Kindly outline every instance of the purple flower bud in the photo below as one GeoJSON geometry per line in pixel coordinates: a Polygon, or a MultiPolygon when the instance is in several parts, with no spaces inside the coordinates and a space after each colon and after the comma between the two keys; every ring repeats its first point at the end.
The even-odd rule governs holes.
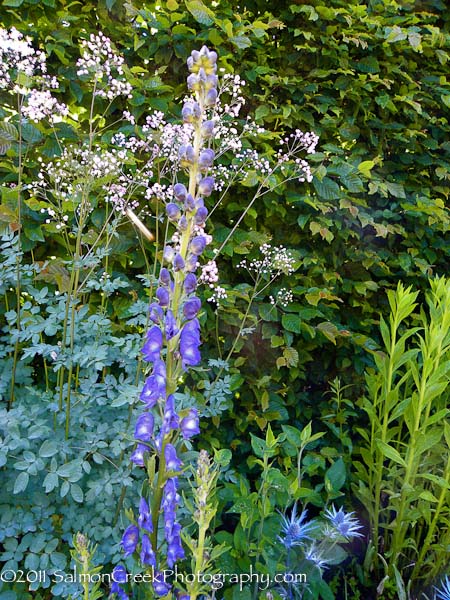
{"type": "Polygon", "coordinates": [[[188,193],[186,188],[184,184],[178,183],[174,185],[173,190],[174,195],[177,200],[181,202],[184,202],[188,193]]]}
{"type": "Polygon", "coordinates": [[[166,288],[162,287],[158,287],[156,291],[156,296],[159,302],[160,306],[164,307],[168,305],[170,301],[170,297],[169,292],[166,288]]]}
{"type": "Polygon", "coordinates": [[[184,214],[179,221],[178,223],[178,227],[180,231],[186,231],[188,227],[188,222],[184,214]]]}
{"type": "Polygon", "coordinates": [[[200,363],[201,357],[199,349],[200,341],[200,333],[195,329],[196,323],[199,321],[195,318],[186,323],[183,328],[180,335],[180,344],[179,348],[182,359],[182,365],[185,370],[187,366],[195,366],[200,363]]]}
{"type": "Polygon", "coordinates": [[[184,260],[180,254],[176,254],[176,255],[173,262],[173,266],[175,271],[180,271],[184,269],[185,265],[185,264],[184,260]]]}
{"type": "Polygon", "coordinates": [[[184,305],[183,309],[183,313],[186,318],[190,320],[196,317],[201,307],[201,302],[199,298],[194,296],[187,300],[184,305]]]}
{"type": "Polygon", "coordinates": [[[166,339],[169,340],[173,338],[178,332],[178,328],[176,326],[176,320],[174,316],[172,311],[168,309],[166,313],[165,322],[165,331],[166,339]]]}
{"type": "Polygon", "coordinates": [[[200,225],[204,224],[208,214],[208,209],[204,206],[200,206],[197,211],[195,215],[195,221],[197,225],[200,225]]]}
{"type": "Polygon", "coordinates": [[[130,525],[125,531],[123,535],[121,543],[126,557],[127,556],[133,553],[136,549],[139,538],[139,531],[138,527],[134,525],[130,525]]]}
{"type": "Polygon", "coordinates": [[[181,536],[180,538],[181,525],[175,522],[170,533],[167,537],[168,544],[167,553],[167,557],[168,565],[171,569],[173,567],[176,561],[184,558],[185,554],[181,544],[181,536]]]}
{"type": "Polygon", "coordinates": [[[207,120],[202,123],[201,131],[204,138],[208,139],[208,138],[212,137],[215,125],[214,121],[210,120],[207,120]]]}
{"type": "Polygon", "coordinates": [[[164,286],[170,286],[171,282],[170,272],[167,268],[163,267],[160,271],[159,282],[164,286]]]}
{"type": "Polygon", "coordinates": [[[200,154],[198,161],[199,169],[202,171],[207,171],[212,165],[214,160],[215,154],[213,150],[208,148],[208,149],[203,150],[200,154]]]}
{"type": "Polygon", "coordinates": [[[132,453],[130,457],[131,462],[132,462],[138,466],[143,467],[145,466],[144,456],[148,449],[145,445],[141,444],[138,444],[136,448],[132,453]]]}
{"type": "Polygon", "coordinates": [[[164,248],[163,254],[163,258],[166,262],[171,263],[173,259],[174,254],[174,250],[171,246],[167,245],[164,248]]]}
{"type": "Polygon", "coordinates": [[[159,359],[163,343],[163,336],[162,332],[158,326],[154,324],[148,331],[146,337],[146,341],[142,349],[144,359],[148,362],[153,362],[159,359]]]}
{"type": "Polygon", "coordinates": [[[196,74],[192,73],[187,78],[187,86],[189,90],[196,91],[200,88],[200,84],[198,76],[196,74]]]}
{"type": "Polygon", "coordinates": [[[216,104],[218,95],[217,91],[214,87],[208,90],[208,91],[205,98],[205,105],[208,106],[213,106],[216,104]]]}
{"type": "Polygon", "coordinates": [[[171,202],[166,205],[166,212],[167,216],[170,221],[175,221],[179,218],[181,213],[180,209],[177,204],[171,202]]]}
{"type": "Polygon", "coordinates": [[[138,523],[140,527],[146,530],[152,534],[153,528],[150,509],[147,502],[145,498],[141,497],[139,507],[139,512],[138,523]]]}
{"type": "Polygon", "coordinates": [[[117,594],[120,600],[128,600],[129,598],[122,588],[119,583],[127,583],[127,573],[125,569],[122,565],[117,565],[114,569],[112,573],[111,594],[117,594]]]}
{"type": "Polygon", "coordinates": [[[186,209],[186,210],[190,211],[194,210],[196,203],[194,199],[191,194],[188,194],[186,197],[184,205],[186,209]]]}
{"type": "Polygon", "coordinates": [[[218,79],[217,75],[213,74],[209,74],[206,79],[205,86],[205,90],[207,91],[217,87],[218,83],[218,79]]]}
{"type": "Polygon", "coordinates": [[[214,178],[210,176],[203,178],[200,182],[198,188],[199,195],[208,197],[209,196],[210,196],[213,190],[214,186],[214,178]]]}
{"type": "Polygon", "coordinates": [[[138,418],[136,422],[135,431],[134,435],[135,439],[143,441],[150,441],[152,437],[154,425],[154,418],[152,414],[148,413],[142,413],[138,418]]]}
{"type": "Polygon", "coordinates": [[[150,541],[146,533],[142,537],[142,542],[141,546],[140,559],[142,564],[149,565],[156,567],[156,558],[150,541]]]}
{"type": "Polygon", "coordinates": [[[189,295],[190,294],[195,291],[195,290],[197,286],[197,280],[196,276],[192,273],[188,273],[185,278],[184,283],[184,289],[185,293],[189,295]]]}
{"type": "Polygon", "coordinates": [[[186,417],[181,420],[180,426],[184,439],[188,439],[200,433],[198,413],[197,409],[192,408],[186,417]]]}
{"type": "Polygon", "coordinates": [[[166,463],[166,471],[179,471],[182,466],[182,462],[177,456],[175,447],[169,443],[164,447],[164,455],[166,463]]]}
{"type": "Polygon", "coordinates": [[[198,256],[202,253],[206,246],[206,239],[204,236],[200,235],[193,238],[190,243],[189,248],[192,253],[198,256]]]}
{"type": "Polygon", "coordinates": [[[164,313],[160,305],[156,303],[151,303],[149,307],[149,313],[151,321],[152,321],[157,324],[163,319],[164,313]]]}

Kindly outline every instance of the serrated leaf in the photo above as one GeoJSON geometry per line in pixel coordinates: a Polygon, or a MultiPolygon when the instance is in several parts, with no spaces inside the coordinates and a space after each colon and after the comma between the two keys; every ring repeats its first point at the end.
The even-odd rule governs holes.
{"type": "Polygon", "coordinates": [[[327,200],[331,200],[340,199],[341,195],[340,189],[337,183],[328,177],[324,177],[321,181],[315,177],[313,180],[313,185],[318,195],[323,199],[327,200]]]}
{"type": "Polygon", "coordinates": [[[299,355],[297,350],[294,348],[290,347],[286,347],[283,352],[283,356],[286,362],[286,366],[289,367],[294,367],[298,366],[299,359],[299,355]]]}
{"type": "Polygon", "coordinates": [[[283,314],[282,319],[282,325],[285,330],[295,333],[300,333],[301,329],[301,320],[298,315],[287,313],[289,314],[283,314]]]}
{"type": "Polygon", "coordinates": [[[11,146],[12,142],[18,140],[18,133],[16,128],[13,124],[4,121],[0,123],[0,154],[5,154],[11,146]]]}

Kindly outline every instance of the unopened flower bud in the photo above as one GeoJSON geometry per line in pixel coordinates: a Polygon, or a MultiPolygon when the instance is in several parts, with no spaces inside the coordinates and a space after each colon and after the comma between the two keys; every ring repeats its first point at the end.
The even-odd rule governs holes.
{"type": "Polygon", "coordinates": [[[163,258],[166,262],[170,263],[174,260],[173,259],[175,253],[174,250],[171,246],[167,245],[166,245],[163,252],[163,258]]]}
{"type": "Polygon", "coordinates": [[[179,218],[181,213],[180,209],[177,204],[171,202],[166,205],[166,212],[167,216],[170,221],[175,221],[179,218]]]}
{"type": "Polygon", "coordinates": [[[176,255],[173,262],[173,266],[175,271],[180,271],[184,269],[185,265],[185,263],[181,255],[180,254],[176,254],[176,255]]]}
{"type": "Polygon", "coordinates": [[[156,291],[156,296],[159,302],[160,306],[164,307],[169,305],[170,297],[168,290],[167,289],[163,287],[159,287],[156,291]]]}
{"type": "Polygon", "coordinates": [[[205,221],[208,214],[208,209],[204,206],[203,206],[199,208],[198,209],[195,215],[195,221],[197,225],[203,225],[205,221]]]}
{"type": "Polygon", "coordinates": [[[187,166],[192,165],[195,161],[195,153],[194,148],[190,145],[181,145],[179,149],[179,156],[182,166],[187,166]]]}
{"type": "Polygon", "coordinates": [[[188,227],[188,222],[184,214],[179,221],[178,223],[178,227],[180,230],[181,231],[186,231],[188,227]]]}
{"type": "Polygon", "coordinates": [[[204,236],[200,235],[195,237],[191,240],[189,248],[191,252],[195,255],[199,256],[203,251],[205,249],[206,243],[206,239],[204,236]]]}
{"type": "Polygon", "coordinates": [[[210,176],[202,179],[199,184],[198,189],[199,194],[206,197],[210,196],[213,190],[214,184],[214,178],[210,176]]]}
{"type": "Polygon", "coordinates": [[[201,131],[204,138],[210,138],[213,134],[215,123],[211,120],[207,120],[202,123],[202,126],[201,131]]]}
{"type": "Polygon", "coordinates": [[[216,103],[218,95],[216,88],[211,88],[207,93],[205,99],[205,105],[208,106],[214,106],[216,103]]]}
{"type": "Polygon", "coordinates": [[[183,107],[182,111],[182,115],[183,121],[187,123],[191,123],[198,119],[201,115],[201,110],[199,104],[196,102],[186,102],[183,107]]]}
{"type": "Polygon", "coordinates": [[[184,202],[188,193],[185,185],[181,183],[178,183],[173,186],[173,191],[175,198],[181,202],[184,202]]]}
{"type": "Polygon", "coordinates": [[[213,150],[209,148],[204,150],[200,153],[200,155],[198,161],[198,163],[200,171],[207,171],[212,165],[214,160],[215,154],[213,150]]]}
{"type": "Polygon", "coordinates": [[[163,267],[164,268],[161,268],[159,279],[161,284],[165,286],[170,286],[171,282],[170,272],[167,268],[163,267]]]}
{"type": "Polygon", "coordinates": [[[188,273],[185,278],[184,283],[184,287],[185,293],[189,295],[190,294],[195,291],[195,290],[197,286],[197,280],[196,276],[192,273],[188,273]]]}
{"type": "Polygon", "coordinates": [[[191,194],[189,194],[186,196],[185,203],[185,209],[189,211],[191,211],[195,209],[196,204],[194,199],[191,194]]]}

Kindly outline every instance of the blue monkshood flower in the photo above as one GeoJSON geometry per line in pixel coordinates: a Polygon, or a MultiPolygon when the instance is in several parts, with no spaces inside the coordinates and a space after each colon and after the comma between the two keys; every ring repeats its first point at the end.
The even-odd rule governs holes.
{"type": "Polygon", "coordinates": [[[195,255],[199,256],[204,250],[206,246],[206,240],[205,236],[201,235],[197,236],[195,236],[191,241],[189,246],[189,250],[195,255]]]}
{"type": "Polygon", "coordinates": [[[201,84],[200,78],[196,74],[192,73],[187,78],[187,85],[188,89],[192,91],[196,91],[200,90],[201,84]]]}
{"type": "Polygon", "coordinates": [[[125,556],[132,554],[135,550],[137,546],[139,539],[139,528],[134,525],[130,525],[125,531],[122,537],[122,541],[121,541],[125,556]]]}
{"type": "Polygon", "coordinates": [[[195,215],[195,223],[198,225],[203,225],[206,219],[208,214],[208,209],[204,206],[200,206],[197,211],[195,215]]]}
{"type": "Polygon", "coordinates": [[[329,521],[335,530],[337,534],[348,540],[354,537],[361,537],[363,534],[357,530],[362,528],[357,519],[352,516],[354,512],[345,513],[342,506],[337,512],[333,504],[332,508],[325,511],[325,516],[329,521]]]}
{"type": "Polygon", "coordinates": [[[167,540],[168,541],[167,554],[167,559],[168,565],[171,569],[177,560],[182,560],[185,556],[183,548],[181,544],[181,539],[180,535],[181,525],[178,523],[174,523],[171,533],[167,540]]]}
{"type": "Polygon", "coordinates": [[[172,202],[169,202],[166,206],[166,213],[169,220],[170,221],[174,221],[178,220],[181,214],[181,211],[178,205],[172,202]]]}
{"type": "Polygon", "coordinates": [[[157,596],[161,597],[166,596],[169,592],[171,588],[170,584],[165,582],[163,573],[157,571],[154,573],[153,584],[153,588],[157,596]]]}
{"type": "Polygon", "coordinates": [[[127,583],[127,573],[125,569],[122,565],[117,565],[114,569],[111,577],[112,581],[111,588],[111,594],[117,594],[121,600],[128,600],[129,597],[118,583],[127,583]]]}
{"type": "Polygon", "coordinates": [[[184,204],[185,209],[188,211],[192,211],[194,210],[196,206],[196,202],[192,195],[190,194],[189,193],[186,197],[184,204]]]}
{"type": "Polygon", "coordinates": [[[154,552],[150,541],[146,533],[142,537],[140,557],[141,563],[145,565],[150,565],[156,568],[156,557],[154,552]]]}
{"type": "Polygon", "coordinates": [[[181,271],[184,269],[185,265],[185,263],[183,258],[181,255],[177,253],[175,256],[173,263],[174,270],[177,271],[181,271]]]}
{"type": "Polygon", "coordinates": [[[188,223],[187,219],[185,215],[183,215],[178,222],[177,226],[180,231],[186,231],[188,227],[188,223]]]}
{"type": "Polygon", "coordinates": [[[181,432],[184,439],[188,439],[200,433],[198,412],[196,408],[191,408],[187,416],[182,419],[180,425],[181,432]]]}
{"type": "Polygon", "coordinates": [[[164,313],[161,307],[158,303],[152,302],[149,307],[149,312],[150,320],[156,324],[159,324],[162,320],[164,316],[164,313]]]}
{"type": "Polygon", "coordinates": [[[201,300],[195,296],[188,299],[185,303],[183,307],[183,312],[184,316],[188,319],[192,319],[196,317],[201,307],[201,300]]]}
{"type": "Polygon", "coordinates": [[[214,121],[210,120],[207,120],[202,123],[201,131],[204,138],[208,138],[212,137],[214,130],[215,125],[214,121]]]}
{"type": "Polygon", "coordinates": [[[200,154],[198,160],[198,164],[200,171],[206,171],[212,166],[215,156],[215,152],[211,149],[207,149],[203,150],[200,154]]]}
{"type": "Polygon", "coordinates": [[[173,430],[177,429],[179,425],[179,417],[175,409],[175,398],[171,393],[166,400],[163,421],[161,429],[161,435],[163,436],[173,430]]]}
{"type": "Polygon", "coordinates": [[[134,435],[135,439],[147,442],[151,440],[153,432],[154,424],[154,418],[152,414],[148,413],[142,413],[138,418],[136,422],[135,430],[134,435]]]}
{"type": "Polygon", "coordinates": [[[218,91],[214,88],[212,88],[208,90],[208,91],[205,98],[205,105],[208,106],[213,106],[216,104],[218,96],[218,91]]]}
{"type": "Polygon", "coordinates": [[[167,307],[170,301],[170,295],[168,290],[164,287],[158,287],[155,294],[161,307],[167,307]]]}
{"type": "Polygon", "coordinates": [[[312,540],[311,534],[317,526],[315,521],[305,522],[307,516],[307,512],[305,509],[297,518],[297,506],[295,503],[289,519],[286,515],[282,515],[282,525],[281,529],[282,535],[277,537],[287,549],[293,546],[304,544],[306,540],[312,540]]]}
{"type": "Polygon", "coordinates": [[[183,121],[187,123],[191,123],[194,121],[199,119],[201,115],[201,108],[197,102],[186,102],[182,109],[182,115],[183,121]]]}
{"type": "Polygon", "coordinates": [[[159,280],[162,285],[166,287],[170,287],[171,288],[173,284],[171,279],[170,272],[167,268],[163,267],[160,271],[159,280]]]}
{"type": "Polygon", "coordinates": [[[187,295],[191,294],[192,293],[196,290],[197,284],[197,280],[196,276],[192,273],[188,273],[185,278],[184,283],[184,290],[187,295]]]}
{"type": "Polygon", "coordinates": [[[185,271],[190,272],[195,272],[197,268],[199,265],[198,257],[194,254],[190,254],[187,258],[185,265],[185,271]]]}
{"type": "Polygon", "coordinates": [[[441,582],[441,587],[439,588],[435,587],[436,593],[436,600],[450,600],[450,579],[447,575],[445,578],[446,579],[441,582]]]}
{"type": "Polygon", "coordinates": [[[173,193],[176,199],[181,202],[184,202],[188,193],[187,189],[185,185],[180,183],[178,183],[173,186],[173,193]]]}
{"type": "Polygon", "coordinates": [[[178,492],[177,494],[178,482],[178,477],[172,477],[167,479],[164,486],[161,506],[164,512],[165,529],[166,539],[170,534],[176,519],[176,509],[180,499],[178,492]]]}
{"type": "Polygon", "coordinates": [[[146,404],[150,408],[154,406],[159,399],[165,396],[166,390],[166,367],[164,361],[158,360],[154,362],[152,374],[147,378],[140,396],[140,400],[146,404]]]}
{"type": "Polygon", "coordinates": [[[179,349],[182,359],[182,365],[185,370],[187,366],[195,366],[199,364],[201,359],[201,355],[199,350],[200,340],[200,336],[199,331],[196,330],[196,321],[198,324],[198,320],[195,318],[186,323],[181,331],[179,349]]]}
{"type": "Polygon", "coordinates": [[[150,509],[148,504],[144,497],[141,497],[139,506],[139,510],[138,525],[142,528],[151,533],[153,532],[153,528],[150,509]]]}
{"type": "Polygon", "coordinates": [[[191,145],[181,145],[178,153],[180,160],[181,166],[189,166],[194,164],[196,155],[194,149],[191,145]]]}
{"type": "Polygon", "coordinates": [[[214,186],[214,178],[210,176],[204,178],[199,182],[198,191],[199,195],[208,197],[209,196],[210,196],[213,190],[214,186]]]}
{"type": "Polygon", "coordinates": [[[188,69],[193,72],[197,72],[201,68],[208,70],[208,72],[214,73],[217,68],[217,54],[215,51],[211,51],[204,45],[199,51],[193,50],[190,57],[188,57],[187,62],[188,69]]]}
{"type": "Polygon", "coordinates": [[[207,91],[213,88],[216,88],[218,84],[218,76],[215,74],[211,74],[207,75],[204,87],[206,91],[207,91]]]}
{"type": "Polygon", "coordinates": [[[148,330],[146,337],[146,341],[141,351],[143,355],[145,361],[150,362],[154,362],[160,358],[160,354],[163,344],[163,334],[160,328],[156,324],[148,330]]]}
{"type": "Polygon", "coordinates": [[[138,444],[136,448],[132,453],[130,457],[131,462],[132,462],[138,466],[143,467],[145,467],[145,463],[144,458],[145,454],[148,450],[147,446],[146,446],[142,444],[138,444]]]}
{"type": "Polygon", "coordinates": [[[164,455],[166,463],[166,471],[179,471],[182,466],[182,462],[177,456],[175,447],[171,443],[167,443],[164,449],[164,455]]]}
{"type": "Polygon", "coordinates": [[[176,325],[176,320],[172,312],[169,308],[166,313],[165,320],[165,331],[166,339],[169,340],[173,338],[179,331],[176,325]]]}
{"type": "Polygon", "coordinates": [[[173,248],[169,245],[167,245],[164,247],[163,254],[163,258],[166,262],[170,263],[174,260],[173,259],[175,252],[173,248]]]}

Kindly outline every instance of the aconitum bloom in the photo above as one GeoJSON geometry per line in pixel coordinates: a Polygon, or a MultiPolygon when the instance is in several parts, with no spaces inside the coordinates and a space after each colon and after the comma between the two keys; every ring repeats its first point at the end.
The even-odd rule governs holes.
{"type": "Polygon", "coordinates": [[[137,546],[139,538],[139,528],[134,525],[130,525],[125,531],[122,538],[122,546],[126,557],[131,554],[135,551],[137,546]]]}
{"type": "Polygon", "coordinates": [[[188,439],[200,433],[198,412],[196,408],[191,408],[187,416],[183,418],[180,424],[180,428],[184,439],[188,439]]]}
{"type": "Polygon", "coordinates": [[[196,317],[186,323],[183,328],[180,335],[180,352],[182,359],[182,363],[184,370],[188,366],[194,366],[198,365],[201,359],[200,350],[199,352],[200,338],[199,332],[194,327],[190,325],[197,321],[196,317]]]}
{"type": "Polygon", "coordinates": [[[184,202],[188,193],[185,185],[180,183],[178,183],[174,185],[173,190],[174,195],[177,200],[181,202],[184,202]]]}
{"type": "Polygon", "coordinates": [[[175,271],[180,271],[184,269],[185,265],[184,259],[183,258],[180,254],[176,254],[173,262],[173,266],[175,271]]]}
{"type": "Polygon", "coordinates": [[[143,356],[145,361],[149,362],[153,362],[159,359],[163,343],[163,336],[162,332],[158,326],[154,324],[148,331],[146,337],[146,341],[142,349],[143,356]]]}
{"type": "Polygon", "coordinates": [[[200,235],[193,238],[190,243],[189,248],[192,253],[198,256],[203,252],[206,246],[206,240],[205,236],[201,235],[200,235]]]}
{"type": "Polygon", "coordinates": [[[184,204],[186,210],[191,211],[195,210],[196,204],[195,200],[191,194],[188,194],[186,197],[184,204]]]}
{"type": "Polygon", "coordinates": [[[187,219],[185,215],[183,215],[178,222],[178,229],[183,232],[187,230],[188,226],[188,222],[187,219]]]}
{"type": "Polygon", "coordinates": [[[148,450],[147,446],[146,446],[142,444],[138,444],[136,448],[132,453],[130,457],[131,462],[132,462],[138,466],[143,467],[145,466],[145,463],[144,458],[145,454],[148,450]]]}
{"type": "Polygon", "coordinates": [[[182,466],[182,462],[177,456],[175,447],[171,443],[167,443],[164,449],[164,455],[166,463],[166,471],[179,471],[182,466]]]}
{"type": "Polygon", "coordinates": [[[163,258],[166,262],[171,263],[173,259],[175,252],[172,246],[168,245],[167,244],[164,248],[163,254],[163,258]]]}
{"type": "Polygon", "coordinates": [[[206,196],[206,197],[210,196],[213,190],[214,186],[214,178],[210,176],[203,178],[200,182],[198,187],[198,191],[201,196],[206,196]]]}
{"type": "Polygon", "coordinates": [[[193,121],[198,119],[201,115],[201,108],[197,102],[186,102],[183,107],[182,112],[183,121],[188,123],[192,123],[193,121]]]}
{"type": "Polygon", "coordinates": [[[197,225],[203,225],[205,221],[208,214],[208,209],[204,206],[200,206],[202,207],[199,207],[195,215],[195,221],[197,225]]]}
{"type": "Polygon", "coordinates": [[[176,325],[176,320],[172,312],[169,308],[166,313],[165,320],[165,331],[166,339],[169,340],[173,338],[178,332],[178,329],[176,325]]]}
{"type": "Polygon", "coordinates": [[[198,165],[200,170],[203,171],[207,171],[212,165],[214,160],[215,154],[213,150],[211,149],[204,149],[200,154],[198,161],[198,165]]]}
{"type": "Polygon", "coordinates": [[[171,394],[166,399],[164,415],[161,430],[161,435],[164,436],[172,430],[177,429],[179,425],[179,417],[175,410],[175,400],[173,395],[171,394]]]}
{"type": "Polygon", "coordinates": [[[168,306],[168,305],[170,301],[170,296],[169,292],[166,288],[162,287],[158,287],[156,291],[156,297],[158,300],[159,304],[163,307],[168,306]]]}
{"type": "Polygon", "coordinates": [[[218,91],[214,88],[210,88],[212,89],[209,89],[206,95],[205,102],[206,106],[213,106],[216,104],[218,96],[218,91]]]}
{"type": "Polygon", "coordinates": [[[158,303],[151,303],[149,307],[149,314],[151,321],[155,323],[156,324],[160,323],[164,316],[164,313],[161,307],[158,303]]]}
{"type": "Polygon", "coordinates": [[[153,407],[160,398],[165,396],[166,390],[166,367],[164,361],[158,360],[154,362],[152,374],[147,378],[140,396],[140,400],[146,404],[149,408],[153,407]]]}
{"type": "Polygon", "coordinates": [[[147,502],[145,498],[141,497],[139,507],[139,512],[138,523],[140,528],[144,529],[150,533],[152,533],[153,529],[151,518],[151,514],[150,509],[147,502]]]}
{"type": "Polygon", "coordinates": [[[189,295],[195,291],[197,286],[197,280],[196,276],[192,273],[188,273],[185,278],[184,283],[184,289],[185,293],[189,295]]]}
{"type": "Polygon", "coordinates": [[[181,525],[178,523],[174,523],[171,533],[167,538],[168,543],[167,554],[167,559],[168,565],[171,569],[177,560],[182,560],[185,556],[185,554],[181,544],[181,536],[180,538],[181,525]]]}
{"type": "Polygon", "coordinates": [[[181,145],[178,152],[182,167],[183,166],[190,166],[194,164],[195,160],[195,153],[194,148],[190,145],[181,145]]]}
{"type": "Polygon", "coordinates": [[[120,600],[128,600],[129,596],[127,595],[119,584],[120,583],[127,583],[127,573],[125,569],[122,565],[117,565],[114,569],[112,575],[111,594],[117,594],[120,600]]]}
{"type": "Polygon", "coordinates": [[[172,284],[172,282],[169,270],[167,268],[163,267],[160,271],[159,279],[160,283],[164,286],[170,287],[172,284]]]}
{"type": "Polygon", "coordinates": [[[149,565],[156,567],[156,558],[150,541],[146,533],[142,537],[142,542],[141,546],[140,559],[142,564],[149,565]]]}
{"type": "Polygon", "coordinates": [[[154,418],[152,414],[148,413],[142,413],[138,418],[136,423],[134,435],[135,439],[147,442],[151,440],[153,432],[154,424],[154,418]]]}
{"type": "Polygon", "coordinates": [[[166,212],[167,216],[170,221],[175,221],[180,217],[181,213],[179,206],[176,204],[171,202],[166,205],[166,212]]]}
{"type": "Polygon", "coordinates": [[[196,317],[201,307],[201,300],[197,297],[190,297],[185,303],[183,307],[183,312],[184,316],[188,319],[192,319],[196,317]]]}
{"type": "Polygon", "coordinates": [[[201,127],[202,134],[204,138],[208,138],[212,137],[214,129],[215,123],[211,120],[207,120],[202,123],[202,129],[201,127]]]}
{"type": "Polygon", "coordinates": [[[158,597],[162,597],[167,595],[171,588],[170,584],[165,582],[163,573],[156,571],[154,575],[153,582],[153,588],[158,597]]]}

